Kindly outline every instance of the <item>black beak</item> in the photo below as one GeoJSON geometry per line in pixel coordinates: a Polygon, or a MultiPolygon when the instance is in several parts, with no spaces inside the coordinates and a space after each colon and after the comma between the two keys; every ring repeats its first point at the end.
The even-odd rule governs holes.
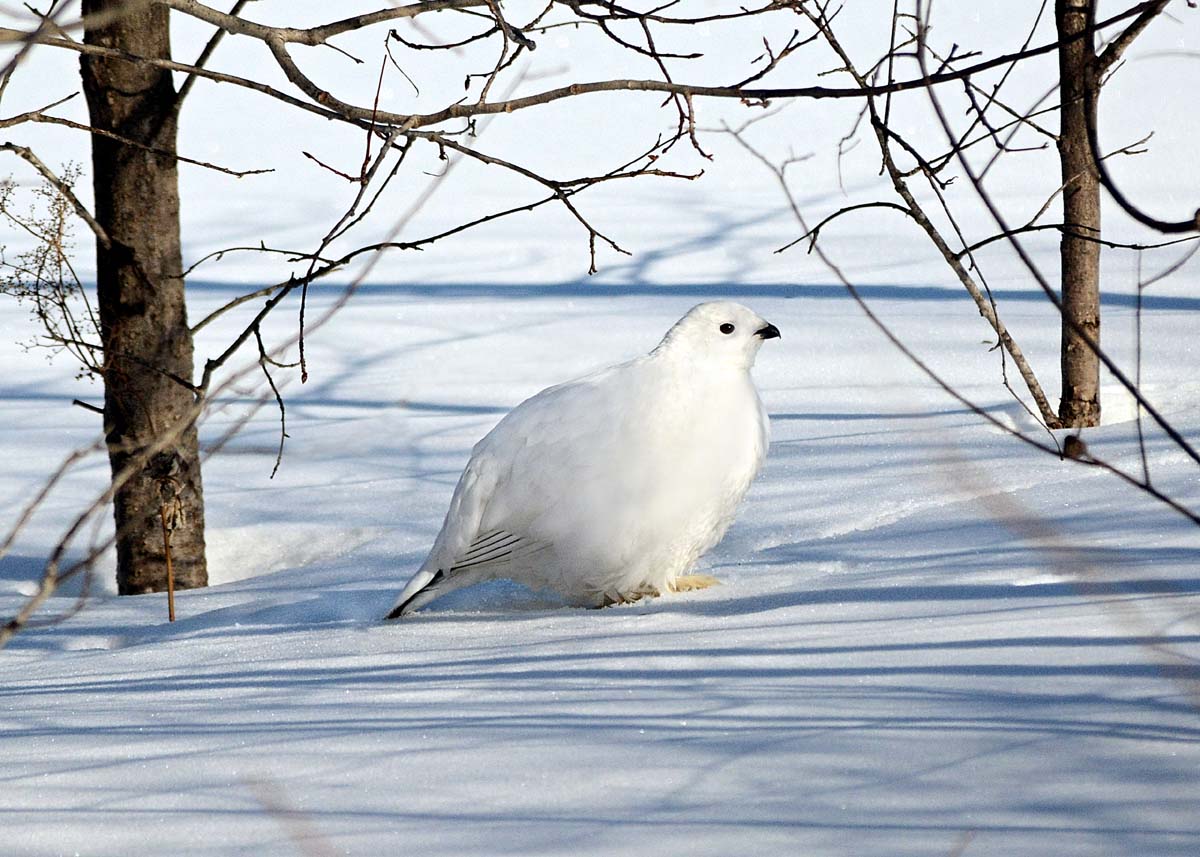
{"type": "Polygon", "coordinates": [[[754,334],[764,340],[774,338],[781,338],[781,334],[779,330],[775,325],[768,323],[763,327],[756,331],[754,334]]]}

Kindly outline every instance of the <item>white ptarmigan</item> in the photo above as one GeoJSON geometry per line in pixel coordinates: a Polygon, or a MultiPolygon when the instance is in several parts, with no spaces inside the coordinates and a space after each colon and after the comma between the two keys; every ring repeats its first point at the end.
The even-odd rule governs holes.
{"type": "Polygon", "coordinates": [[[695,305],[647,355],[544,390],[516,406],[476,446],[454,492],[445,521],[427,559],[402,592],[387,619],[404,616],[452,590],[499,577],[559,593],[571,605],[598,607],[673,591],[703,588],[716,582],[708,576],[686,574],[695,561],[723,537],[764,458],[768,444],[768,418],[749,373],[763,340],[781,336],[778,329],[744,306],[719,300],[695,305]]]}

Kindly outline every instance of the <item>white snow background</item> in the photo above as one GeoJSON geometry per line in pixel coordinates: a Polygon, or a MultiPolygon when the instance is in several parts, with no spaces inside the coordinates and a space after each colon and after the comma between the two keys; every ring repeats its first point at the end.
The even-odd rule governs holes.
{"type": "MultiPolygon", "coordinates": [[[[813,255],[771,252],[800,233],[770,175],[722,135],[702,134],[714,162],[680,152],[678,167],[707,172],[696,182],[650,180],[602,187],[579,198],[582,209],[633,256],[600,250],[598,275],[587,277],[586,233],[560,208],[510,218],[414,252],[384,255],[348,306],[309,336],[310,382],[285,384],[290,440],[272,480],[279,412],[265,406],[205,469],[211,588],[178,594],[179,622],[167,624],[165,596],[116,597],[106,556],[85,609],[65,621],[23,631],[0,656],[0,852],[17,855],[494,855],[1194,855],[1200,852],[1200,534],[1184,518],[1101,472],[1032,451],[953,401],[890,347],[813,255]],[[543,387],[647,350],[692,303],[716,297],[743,300],[784,332],[761,351],[755,375],[772,418],[771,453],[736,525],[703,564],[724,586],[602,611],[574,610],[505,582],[460,592],[397,624],[379,620],[431,544],[470,446],[512,406],[543,387]]],[[[299,153],[357,170],[361,138],[242,91],[200,82],[185,113],[180,151],[241,169],[276,166],[276,174],[239,179],[183,167],[185,263],[232,244],[312,248],[352,198],[347,186],[299,153]]],[[[1032,424],[1003,388],[987,328],[926,239],[896,214],[864,212],[826,230],[821,241],[888,324],[964,393],[1016,427],[1032,424]]],[[[1148,155],[1113,162],[1131,195],[1161,217],[1184,217],[1200,200],[1195,95],[1198,13],[1179,4],[1137,44],[1103,100],[1103,140],[1116,147],[1156,130],[1148,155]]],[[[7,529],[60,459],[98,435],[97,417],[70,404],[101,397],[66,361],[20,347],[36,333],[22,307],[0,300],[0,530],[7,529]]],[[[570,176],[671,119],[652,96],[599,96],[496,118],[478,144],[570,176]]],[[[869,139],[846,157],[839,187],[835,144],[853,122],[854,104],[802,101],[750,132],[771,157],[813,153],[790,174],[811,221],[849,202],[889,196],[869,139]]],[[[1143,388],[1187,438],[1200,438],[1197,326],[1200,278],[1194,262],[1145,294],[1143,388]]],[[[67,522],[104,487],[108,463],[93,455],[56,490],[0,565],[0,616],[19,609],[67,522]]],[[[983,254],[1002,315],[1049,390],[1057,390],[1058,320],[1027,274],[999,244],[983,254]]],[[[498,171],[463,163],[404,233],[422,235],[540,193],[498,171]]],[[[1019,47],[1029,16],[996,2],[938,8],[939,38],[994,54],[1019,47]]],[[[188,286],[194,321],[245,289],[285,279],[292,268],[278,258],[236,253],[199,269],[188,286]]],[[[522,91],[614,75],[579,33],[548,34],[522,91]]],[[[1134,255],[1105,251],[1104,340],[1112,355],[1133,369],[1134,255]]],[[[1058,183],[1053,151],[1011,157],[990,185],[1016,220],[1031,215],[1058,183]]],[[[74,88],[75,58],[39,48],[5,95],[3,116],[39,105],[74,88]]],[[[1105,380],[1105,425],[1084,434],[1094,454],[1135,471],[1140,467],[1132,403],[1105,380]]],[[[298,49],[311,71],[360,104],[373,97],[380,36],[354,43],[368,63],[298,49]]],[[[1155,431],[1146,453],[1156,486],[1195,508],[1200,502],[1196,465],[1155,431]]],[[[756,49],[713,28],[690,36],[710,58],[685,80],[724,82],[756,49]]],[[[850,2],[836,25],[863,57],[883,50],[890,3],[850,2]]],[[[399,111],[433,103],[443,71],[420,56],[407,67],[423,94],[391,74],[383,98],[399,111]]],[[[370,4],[256,3],[246,13],[266,22],[314,23],[370,4]]],[[[27,126],[10,132],[54,165],[87,158],[83,138],[27,126]]],[[[411,171],[360,239],[383,235],[431,179],[411,171]]],[[[248,412],[258,394],[249,379],[202,427],[207,445],[248,412]]],[[[214,67],[273,75],[257,45],[226,38],[214,67]]],[[[198,361],[218,353],[255,305],[209,326],[198,339],[198,361]]],[[[831,56],[813,48],[793,62],[787,82],[830,82],[831,56]]],[[[941,138],[920,93],[906,97],[908,129],[926,142],[941,138]]],[[[1044,93],[1054,60],[1019,72],[1017,104],[1044,93]]],[[[699,101],[701,125],[741,122],[757,109],[699,101]]],[[[1047,233],[1027,240],[1044,269],[1055,271],[1057,242],[1047,233]]],[[[1106,203],[1109,237],[1149,238],[1106,203]]],[[[179,25],[177,56],[194,57],[208,32],[179,25]]],[[[323,283],[310,293],[311,319],[338,300],[340,287],[323,283]]],[[[295,303],[270,325],[277,342],[295,328],[295,303]]],[[[74,604],[75,588],[56,596],[39,618],[50,618],[74,604]]],[[[1178,259],[1178,248],[1145,254],[1147,273],[1178,259]]],[[[975,206],[964,218],[976,238],[991,228],[975,206]]],[[[93,270],[81,234],[80,269],[93,270]]]]}

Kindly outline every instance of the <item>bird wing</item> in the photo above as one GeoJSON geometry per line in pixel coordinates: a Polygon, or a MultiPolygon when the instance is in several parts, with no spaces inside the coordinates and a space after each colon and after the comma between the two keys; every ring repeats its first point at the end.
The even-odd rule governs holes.
{"type": "Polygon", "coordinates": [[[546,549],[548,545],[514,528],[493,527],[481,533],[481,524],[498,482],[511,468],[500,464],[494,450],[488,450],[481,441],[476,447],[456,487],[442,527],[427,558],[402,591],[387,618],[395,618],[415,610],[437,597],[464,586],[487,579],[504,576],[508,568],[521,559],[546,549]]]}
{"type": "Polygon", "coordinates": [[[596,508],[610,507],[617,497],[598,497],[596,486],[610,486],[605,493],[612,493],[614,464],[621,445],[622,428],[631,410],[627,402],[611,401],[621,385],[612,383],[625,365],[545,390],[517,406],[476,445],[454,492],[443,526],[425,562],[403,590],[390,617],[411,612],[441,594],[481,580],[518,574],[525,582],[539,584],[539,558],[526,562],[542,551],[550,552],[562,538],[573,539],[594,528],[588,525],[596,508]]]}
{"type": "Polygon", "coordinates": [[[491,463],[497,478],[480,522],[485,530],[502,529],[514,535],[553,541],[565,531],[585,524],[596,504],[591,495],[620,478],[620,453],[631,408],[628,402],[613,401],[614,386],[606,376],[594,376],[547,390],[521,404],[477,445],[476,456],[491,463]]]}
{"type": "Polygon", "coordinates": [[[521,561],[530,556],[548,549],[549,545],[536,539],[513,533],[503,529],[495,529],[478,537],[462,554],[455,558],[449,571],[451,575],[469,571],[475,576],[485,573],[489,576],[503,574],[503,566],[510,566],[521,561]]]}

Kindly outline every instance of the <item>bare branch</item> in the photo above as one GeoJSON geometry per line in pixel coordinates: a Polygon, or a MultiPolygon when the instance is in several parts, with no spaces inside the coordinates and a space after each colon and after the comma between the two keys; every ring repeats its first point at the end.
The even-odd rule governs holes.
{"type": "MultiPolygon", "coordinates": [[[[218,28],[212,35],[193,65],[199,69],[204,67],[223,38],[227,31],[223,28],[218,28]]],[[[179,111],[197,79],[197,75],[193,72],[188,75],[180,86],[175,98],[175,110],[179,111]]],[[[237,0],[228,15],[236,17],[248,0],[237,0]]]]}
{"type": "Polygon", "coordinates": [[[1157,0],[1145,6],[1123,31],[1106,45],[1097,58],[1097,70],[1102,73],[1114,65],[1133,42],[1145,29],[1166,7],[1171,0],[1157,0]]]}
{"type": "Polygon", "coordinates": [[[51,109],[47,107],[37,111],[33,111],[5,120],[0,120],[0,128],[25,122],[59,125],[89,134],[115,140],[125,145],[156,154],[167,155],[180,162],[227,174],[237,178],[274,172],[274,168],[267,168],[244,170],[237,170],[209,162],[191,158],[177,153],[171,154],[159,148],[135,141],[107,130],[97,128],[60,117],[45,115],[44,110],[51,109]]]}
{"type": "MultiPolygon", "coordinates": [[[[975,189],[978,196],[1020,260],[1058,312],[1064,314],[1061,298],[1032,259],[985,188],[967,157],[959,150],[957,157],[960,165],[975,189]]],[[[1077,335],[1116,379],[1138,402],[1171,440],[1195,462],[1200,465],[1200,454],[1150,402],[1112,359],[1081,326],[1066,318],[1067,322],[1077,335]]],[[[931,104],[948,138],[953,141],[953,134],[943,106],[932,86],[927,90],[931,104]]],[[[918,51],[918,61],[924,74],[928,72],[924,51],[918,51]]],[[[1093,149],[1093,157],[1099,169],[1103,169],[1103,161],[1093,149]]],[[[920,34],[923,44],[924,36],[923,29],[920,34]]]]}
{"type": "MultiPolygon", "coordinates": [[[[885,126],[875,104],[874,96],[868,95],[865,103],[886,169],[896,193],[900,196],[909,215],[927,235],[973,300],[980,314],[989,324],[1020,373],[1047,427],[1057,427],[1057,417],[1024,354],[1003,323],[989,294],[984,293],[919,203],[892,157],[890,141],[902,139],[894,130],[885,126]]],[[[850,74],[861,88],[868,86],[865,78],[856,70],[848,53],[844,50],[825,17],[802,6],[801,10],[821,32],[823,37],[843,64],[843,70],[850,74]]],[[[940,190],[931,168],[924,171],[936,193],[940,190]]],[[[909,145],[904,148],[919,159],[919,154],[909,145]]]]}
{"type": "Polygon", "coordinates": [[[428,0],[408,5],[394,7],[351,17],[316,27],[302,29],[261,25],[238,16],[235,12],[227,14],[193,0],[152,0],[173,9],[201,20],[232,34],[247,36],[265,41],[274,40],[311,46],[323,45],[332,37],[376,24],[444,10],[487,6],[487,0],[428,0]]]}
{"type": "Polygon", "coordinates": [[[281,464],[285,441],[289,436],[286,429],[286,411],[283,399],[268,367],[268,363],[276,363],[269,356],[262,339],[260,327],[257,323],[254,327],[254,333],[259,353],[259,362],[267,382],[276,400],[280,413],[280,438],[275,462],[269,478],[273,479],[281,464]]]}

